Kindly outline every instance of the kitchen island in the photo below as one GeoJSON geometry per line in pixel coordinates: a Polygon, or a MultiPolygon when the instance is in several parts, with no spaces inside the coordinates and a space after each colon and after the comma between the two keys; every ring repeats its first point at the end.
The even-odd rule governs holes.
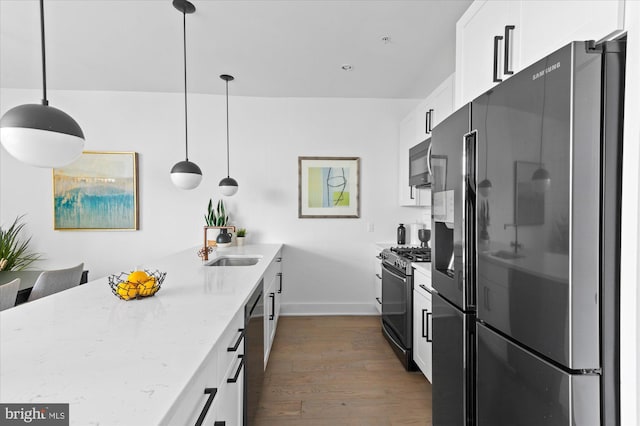
{"type": "Polygon", "coordinates": [[[57,294],[0,312],[0,403],[70,403],[70,425],[141,425],[165,424],[174,416],[175,405],[237,313],[241,310],[282,248],[282,244],[259,244],[240,247],[221,248],[209,256],[210,262],[223,255],[250,255],[262,258],[255,266],[206,267],[197,254],[198,247],[189,249],[144,265],[145,269],[166,272],[166,277],[159,292],[153,296],[137,300],[121,301],[112,292],[105,277],[57,294]]]}

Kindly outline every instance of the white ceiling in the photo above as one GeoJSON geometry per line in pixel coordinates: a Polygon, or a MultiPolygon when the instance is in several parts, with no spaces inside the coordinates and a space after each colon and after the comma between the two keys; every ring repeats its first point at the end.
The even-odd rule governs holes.
{"type": "MultiPolygon", "coordinates": [[[[239,0],[191,0],[197,8],[196,13],[186,16],[188,87],[190,93],[224,94],[224,82],[218,76],[227,72],[237,78],[229,86],[230,95],[269,97],[324,97],[423,98],[455,69],[455,23],[472,0],[239,0]],[[344,64],[351,64],[353,69],[347,73],[340,68],[344,64]],[[381,40],[382,36],[389,36],[388,44],[381,40]]],[[[47,62],[48,89],[163,92],[183,92],[182,14],[172,6],[171,0],[46,0],[45,7],[47,62]]],[[[38,0],[0,0],[0,88],[41,88],[39,5],[38,0]]]]}

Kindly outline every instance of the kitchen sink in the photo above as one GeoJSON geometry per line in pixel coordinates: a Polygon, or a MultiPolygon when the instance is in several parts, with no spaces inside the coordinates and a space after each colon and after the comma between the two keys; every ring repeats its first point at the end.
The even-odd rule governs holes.
{"type": "Polygon", "coordinates": [[[251,256],[242,256],[224,255],[216,258],[210,262],[205,264],[208,266],[249,266],[257,264],[260,261],[261,257],[251,256]]]}
{"type": "Polygon", "coordinates": [[[518,259],[524,257],[523,255],[511,251],[503,250],[499,250],[499,251],[491,253],[491,257],[492,256],[503,259],[509,260],[518,259]]]}

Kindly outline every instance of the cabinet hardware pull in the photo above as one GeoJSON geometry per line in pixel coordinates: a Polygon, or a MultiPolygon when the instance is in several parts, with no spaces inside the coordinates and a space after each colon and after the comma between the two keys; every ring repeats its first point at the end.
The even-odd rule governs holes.
{"type": "Polygon", "coordinates": [[[499,52],[498,46],[500,42],[503,38],[502,36],[495,36],[494,39],[494,48],[493,69],[493,82],[500,82],[503,80],[499,78],[498,77],[498,50],[499,52]]]}
{"type": "Polygon", "coordinates": [[[282,291],[283,275],[284,274],[280,273],[275,274],[279,277],[279,287],[277,292],[280,293],[282,293],[282,291]]]}
{"type": "Polygon", "coordinates": [[[375,274],[378,279],[382,279],[382,276],[381,275],[376,273],[377,274],[375,274]]]}
{"type": "Polygon", "coordinates": [[[238,332],[240,332],[240,335],[239,335],[237,340],[233,346],[232,347],[228,347],[227,350],[229,352],[236,352],[239,347],[239,346],[245,335],[245,329],[238,329],[238,332]]]}
{"type": "Polygon", "coordinates": [[[427,312],[427,319],[426,317],[427,326],[426,324],[427,332],[426,341],[429,343],[433,342],[433,336],[430,336],[429,329],[429,318],[432,317],[433,312],[427,312]]]}
{"type": "MultiPolygon", "coordinates": [[[[426,309],[422,309],[422,332],[421,334],[423,338],[428,338],[428,333],[425,327],[425,324],[428,320],[428,310],[426,309]],[[425,313],[427,313],[426,320],[425,319],[425,313]]],[[[426,327],[428,328],[428,323],[426,327]]]]}
{"type": "Polygon", "coordinates": [[[514,71],[510,69],[510,60],[511,38],[512,31],[515,29],[515,25],[506,25],[505,28],[505,33],[504,40],[505,38],[504,47],[504,75],[510,75],[514,74],[514,71]]]}
{"type": "Polygon", "coordinates": [[[277,259],[276,257],[276,262],[282,262],[282,257],[278,257],[277,259]]]}
{"type": "Polygon", "coordinates": [[[271,312],[269,316],[269,320],[274,320],[275,314],[275,293],[271,292],[273,293],[268,294],[271,299],[271,312]]]}
{"type": "Polygon", "coordinates": [[[214,426],[226,426],[226,421],[215,421],[214,424],[214,426]]]}
{"type": "Polygon", "coordinates": [[[377,302],[381,305],[382,305],[382,302],[379,297],[376,297],[377,302]]]}
{"type": "Polygon", "coordinates": [[[238,380],[241,371],[245,364],[245,360],[244,355],[238,355],[238,359],[240,359],[240,362],[238,367],[233,377],[231,378],[227,378],[227,383],[236,383],[238,380]]]}
{"type": "Polygon", "coordinates": [[[425,133],[430,133],[432,132],[432,128],[433,114],[434,110],[433,109],[429,109],[428,114],[428,123],[427,132],[425,133]]]}
{"type": "Polygon", "coordinates": [[[413,195],[413,186],[410,186],[410,199],[413,200],[415,199],[413,195]]]}
{"type": "Polygon", "coordinates": [[[427,167],[429,175],[433,176],[431,160],[432,149],[432,145],[430,143],[428,148],[427,155],[427,167]]]}
{"type": "Polygon", "coordinates": [[[201,426],[203,423],[206,416],[215,397],[217,392],[217,388],[204,388],[204,394],[209,396],[194,426],[201,426]]]}

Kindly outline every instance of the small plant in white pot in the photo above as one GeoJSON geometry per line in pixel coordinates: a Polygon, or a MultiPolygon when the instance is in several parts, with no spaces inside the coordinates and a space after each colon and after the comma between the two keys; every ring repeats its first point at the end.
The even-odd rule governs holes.
{"type": "Polygon", "coordinates": [[[246,229],[244,228],[239,228],[237,231],[236,237],[237,245],[239,246],[243,246],[245,241],[246,235],[246,229]]]}

